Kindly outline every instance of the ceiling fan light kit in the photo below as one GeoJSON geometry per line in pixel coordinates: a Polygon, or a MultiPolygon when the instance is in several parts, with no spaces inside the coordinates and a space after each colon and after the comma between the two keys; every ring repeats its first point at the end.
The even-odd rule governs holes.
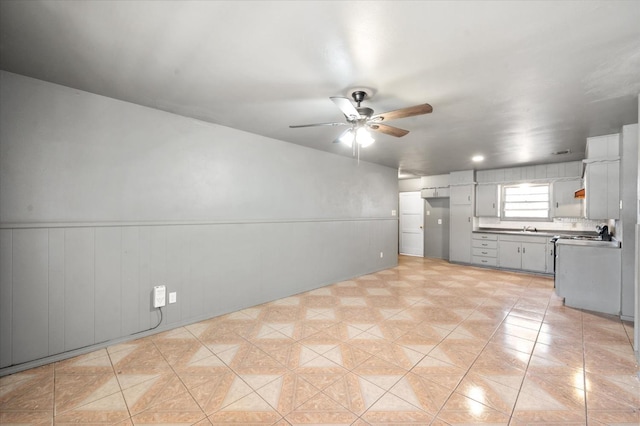
{"type": "Polygon", "coordinates": [[[374,131],[396,137],[405,136],[410,131],[385,124],[381,122],[430,113],[434,110],[429,104],[422,104],[375,115],[373,109],[366,107],[361,107],[361,103],[369,96],[366,90],[355,90],[351,95],[357,106],[356,108],[347,97],[330,97],[331,101],[342,111],[346,118],[346,122],[321,123],[288,126],[292,128],[327,126],[351,126],[335,139],[333,143],[342,143],[354,149],[354,156],[356,152],[356,146],[359,158],[359,148],[371,145],[375,140],[369,131],[374,131]]]}

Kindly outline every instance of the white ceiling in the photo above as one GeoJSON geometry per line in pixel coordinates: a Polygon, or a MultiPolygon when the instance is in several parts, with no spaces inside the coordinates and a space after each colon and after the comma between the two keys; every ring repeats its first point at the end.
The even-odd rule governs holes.
{"type": "Polygon", "coordinates": [[[638,95],[640,91],[640,1],[544,1],[540,2],[388,1],[357,2],[343,1],[224,1],[198,2],[176,1],[1,1],[0,6],[0,69],[350,157],[351,149],[331,142],[344,128],[324,127],[289,129],[289,125],[345,120],[329,96],[349,96],[353,87],[373,88],[374,96],[363,105],[382,112],[428,102],[435,108],[432,114],[396,120],[391,124],[411,131],[402,139],[376,133],[376,143],[362,151],[360,158],[421,175],[441,174],[454,170],[491,168],[582,159],[586,137],[618,132],[621,126],[638,121],[638,95]],[[472,154],[483,154],[487,159],[478,166],[469,161],[472,154]],[[570,149],[572,154],[555,156],[551,152],[570,149]]]}

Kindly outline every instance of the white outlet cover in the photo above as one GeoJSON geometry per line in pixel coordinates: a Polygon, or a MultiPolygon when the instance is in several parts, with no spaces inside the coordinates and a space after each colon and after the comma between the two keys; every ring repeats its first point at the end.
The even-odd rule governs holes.
{"type": "Polygon", "coordinates": [[[172,304],[172,303],[176,303],[177,299],[177,293],[175,292],[170,292],[169,295],[169,303],[172,304]]]}
{"type": "Polygon", "coordinates": [[[397,211],[396,210],[392,210],[391,213],[392,216],[396,216],[397,215],[397,211]]]}
{"type": "Polygon", "coordinates": [[[163,284],[159,286],[154,286],[153,291],[153,307],[156,308],[162,307],[166,305],[166,288],[163,284]]]}
{"type": "Polygon", "coordinates": [[[438,219],[437,222],[440,226],[442,223],[442,219],[438,219]]]}

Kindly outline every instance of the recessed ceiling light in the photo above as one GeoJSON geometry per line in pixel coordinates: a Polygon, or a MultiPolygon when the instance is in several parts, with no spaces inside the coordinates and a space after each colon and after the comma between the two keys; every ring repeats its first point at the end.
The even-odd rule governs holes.
{"type": "Polygon", "coordinates": [[[484,156],[480,155],[476,155],[472,157],[472,161],[475,162],[480,162],[484,160],[484,156]]]}

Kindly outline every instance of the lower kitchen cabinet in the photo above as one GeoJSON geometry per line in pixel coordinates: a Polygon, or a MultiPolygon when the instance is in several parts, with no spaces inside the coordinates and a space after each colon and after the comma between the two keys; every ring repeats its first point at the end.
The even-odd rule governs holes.
{"type": "Polygon", "coordinates": [[[566,306],[614,315],[620,315],[621,298],[621,249],[617,248],[586,246],[566,244],[561,241],[556,245],[557,251],[557,259],[555,281],[557,295],[564,298],[566,306]]]}
{"type": "Polygon", "coordinates": [[[541,272],[546,272],[546,242],[544,243],[522,243],[522,270],[541,272]]]}
{"type": "Polygon", "coordinates": [[[500,241],[499,246],[499,263],[500,267],[512,269],[521,269],[522,263],[521,244],[520,242],[506,241],[500,241]]]}
{"type": "Polygon", "coordinates": [[[555,270],[555,245],[553,242],[549,241],[547,243],[546,269],[546,273],[550,274],[554,274],[555,270]]]}
{"type": "Polygon", "coordinates": [[[473,264],[496,267],[497,265],[497,243],[498,235],[496,234],[480,233],[473,233],[472,238],[472,257],[471,261],[473,264]]]}
{"type": "Polygon", "coordinates": [[[509,235],[500,235],[498,246],[498,266],[502,268],[515,269],[536,272],[547,272],[547,237],[532,237],[509,235]]]}

